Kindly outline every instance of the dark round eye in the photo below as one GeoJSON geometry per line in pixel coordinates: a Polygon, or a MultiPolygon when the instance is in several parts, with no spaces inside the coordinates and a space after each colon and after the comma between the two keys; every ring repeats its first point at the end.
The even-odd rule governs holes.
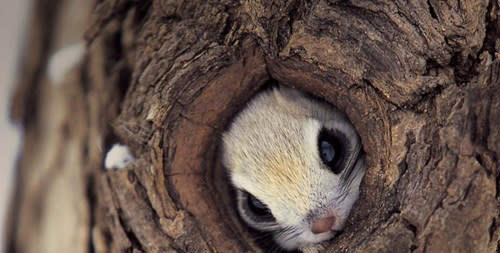
{"type": "Polygon", "coordinates": [[[256,215],[258,216],[262,216],[271,215],[270,210],[266,207],[267,206],[251,194],[249,193],[247,193],[247,201],[249,209],[256,215]]]}
{"type": "Polygon", "coordinates": [[[237,197],[237,204],[238,210],[242,219],[251,227],[260,231],[271,231],[276,229],[276,220],[267,206],[253,195],[246,191],[241,189],[236,189],[237,197]]]}
{"type": "Polygon", "coordinates": [[[267,207],[260,201],[253,196],[254,195],[249,194],[248,201],[249,199],[249,206],[252,206],[253,208],[260,209],[266,209],[267,207]]]}
{"type": "Polygon", "coordinates": [[[334,130],[330,130],[323,128],[320,132],[318,138],[318,149],[320,157],[324,164],[328,166],[332,171],[333,173],[337,174],[341,173],[343,168],[342,161],[345,154],[345,145],[342,143],[345,143],[345,136],[341,133],[337,132],[334,130]]]}
{"type": "Polygon", "coordinates": [[[325,140],[322,140],[320,144],[320,149],[321,159],[326,163],[330,163],[335,159],[336,153],[334,148],[332,144],[329,142],[325,140]]]}

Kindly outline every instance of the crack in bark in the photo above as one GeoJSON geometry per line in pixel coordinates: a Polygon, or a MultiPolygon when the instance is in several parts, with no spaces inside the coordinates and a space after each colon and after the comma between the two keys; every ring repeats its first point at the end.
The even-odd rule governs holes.
{"type": "Polygon", "coordinates": [[[126,234],[127,238],[131,244],[132,249],[131,250],[137,249],[141,252],[146,252],[136,235],[135,235],[133,231],[128,225],[124,218],[123,210],[119,207],[117,209],[117,214],[120,225],[125,234],[126,234]]]}
{"type": "Polygon", "coordinates": [[[85,194],[89,208],[89,221],[88,228],[89,226],[88,243],[88,253],[96,253],[96,250],[93,241],[93,237],[92,232],[96,225],[96,216],[95,212],[97,205],[96,201],[97,203],[95,192],[95,182],[94,175],[88,175],[87,178],[86,183],[87,181],[86,190],[86,194],[85,194]]]}
{"type": "Polygon", "coordinates": [[[426,2],[428,6],[430,16],[434,19],[438,21],[439,21],[439,19],[434,9],[434,7],[433,7],[431,2],[429,1],[431,0],[427,0],[426,2]]]}
{"type": "Polygon", "coordinates": [[[383,92],[376,87],[367,79],[362,79],[363,83],[369,87],[373,89],[380,99],[381,99],[385,102],[393,106],[398,110],[403,110],[404,108],[399,105],[398,104],[393,102],[387,97],[383,94],[383,92]]]}
{"type": "Polygon", "coordinates": [[[141,3],[147,5],[148,5],[150,0],[143,1],[127,0],[117,0],[114,4],[110,6],[108,1],[102,1],[101,3],[97,3],[94,10],[94,16],[90,26],[88,30],[85,32],[84,37],[88,44],[92,44],[98,36],[99,37],[107,25],[116,18],[119,19],[123,18],[129,10],[141,3]]]}

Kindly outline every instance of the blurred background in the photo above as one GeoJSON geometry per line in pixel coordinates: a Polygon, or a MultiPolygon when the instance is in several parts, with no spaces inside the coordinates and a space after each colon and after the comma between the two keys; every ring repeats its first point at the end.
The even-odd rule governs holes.
{"type": "Polygon", "coordinates": [[[31,6],[31,0],[0,0],[0,105],[0,206],[0,252],[4,252],[5,240],[5,224],[8,206],[14,180],[14,167],[18,152],[21,137],[20,132],[9,119],[9,111],[11,100],[11,96],[17,77],[17,70],[24,43],[25,33],[28,21],[28,16],[31,6]]]}

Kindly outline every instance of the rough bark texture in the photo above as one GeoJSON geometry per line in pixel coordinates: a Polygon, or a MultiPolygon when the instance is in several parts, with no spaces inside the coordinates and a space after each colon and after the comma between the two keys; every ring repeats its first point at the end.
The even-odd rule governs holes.
{"type": "Polygon", "coordinates": [[[24,129],[24,145],[18,165],[15,199],[12,204],[7,252],[227,252],[258,251],[251,234],[237,217],[218,153],[220,134],[237,111],[270,79],[309,92],[334,104],[345,111],[360,133],[369,168],[362,185],[362,192],[344,233],[330,242],[325,252],[498,252],[500,237],[499,197],[500,119],[500,25],[499,0],[395,1],[336,0],[287,1],[279,0],[217,1],[195,0],[100,0],[95,3],[78,0],[37,0],[19,81],[13,102],[12,116],[24,129]],[[48,57],[57,50],[82,38],[86,39],[86,55],[67,75],[62,84],[52,86],[45,73],[48,57]],[[129,145],[136,160],[124,170],[104,170],[103,160],[107,150],[115,141],[129,145]]]}

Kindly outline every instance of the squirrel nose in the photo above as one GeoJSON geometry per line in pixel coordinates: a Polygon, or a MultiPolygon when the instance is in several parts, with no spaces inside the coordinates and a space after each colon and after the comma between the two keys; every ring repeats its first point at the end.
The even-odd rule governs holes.
{"type": "Polygon", "coordinates": [[[331,230],[335,224],[336,218],[333,216],[329,216],[331,217],[327,217],[316,219],[318,220],[313,221],[311,228],[312,233],[317,234],[326,232],[331,231],[331,230]]]}

